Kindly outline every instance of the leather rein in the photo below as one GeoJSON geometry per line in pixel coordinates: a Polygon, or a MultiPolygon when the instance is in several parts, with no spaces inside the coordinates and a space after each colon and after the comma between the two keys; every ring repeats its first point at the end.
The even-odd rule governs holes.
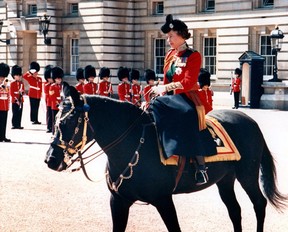
{"type": "MultiPolygon", "coordinates": [[[[88,125],[94,135],[94,131],[89,121],[88,109],[86,110],[78,117],[77,124],[72,137],[68,143],[62,139],[63,135],[60,127],[60,123],[68,117],[76,108],[74,104],[73,99],[69,97],[72,107],[62,118],[61,116],[62,110],[56,115],[55,132],[59,131],[59,138],[54,137],[52,144],[54,144],[63,149],[64,155],[63,161],[67,164],[66,170],[72,172],[82,170],[86,178],[91,181],[94,182],[88,175],[85,166],[87,164],[98,157],[106,152],[111,149],[124,140],[136,125],[139,121],[144,112],[137,118],[123,134],[106,146],[89,156],[83,158],[83,154],[93,146],[96,142],[95,138],[87,144],[87,133],[88,125]],[[76,146],[74,140],[79,131],[80,125],[84,122],[83,128],[82,139],[76,146]],[[76,168],[69,170],[69,169],[76,161],[80,162],[80,166],[76,168]],[[84,161],[85,159],[90,159],[85,163],[84,161]],[[76,155],[75,159],[73,157],[76,155]],[[84,146],[89,145],[86,147],[84,146]]],[[[141,147],[145,141],[145,130],[147,126],[156,125],[152,122],[148,124],[144,124],[141,137],[139,143],[135,152],[133,156],[127,166],[124,170],[119,176],[115,182],[113,182],[109,174],[108,169],[105,174],[108,185],[111,190],[117,192],[123,181],[123,180],[132,178],[133,172],[133,167],[137,165],[140,157],[139,151],[141,147]],[[130,170],[128,177],[124,175],[130,170]]],[[[87,102],[85,96],[81,95],[85,105],[87,102]]]]}

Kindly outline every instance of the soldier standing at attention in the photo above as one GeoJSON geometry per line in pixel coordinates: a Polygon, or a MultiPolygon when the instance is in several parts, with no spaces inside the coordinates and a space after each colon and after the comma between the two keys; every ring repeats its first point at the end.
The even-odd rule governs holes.
{"type": "Polygon", "coordinates": [[[134,69],[132,69],[129,74],[130,79],[132,83],[131,87],[132,103],[140,107],[141,105],[141,93],[142,95],[141,87],[138,81],[140,77],[140,72],[138,70],[134,69]]]}
{"type": "Polygon", "coordinates": [[[12,66],[11,76],[13,77],[14,81],[11,82],[10,87],[10,93],[12,105],[12,129],[22,129],[25,128],[21,126],[21,122],[23,107],[23,103],[24,85],[21,79],[22,75],[22,68],[17,65],[12,66]]]}
{"type": "Polygon", "coordinates": [[[44,86],[45,99],[46,107],[46,122],[47,128],[46,132],[49,133],[53,132],[52,131],[52,117],[51,102],[49,94],[49,91],[51,86],[54,82],[54,81],[51,76],[52,65],[48,65],[45,67],[44,74],[44,78],[46,81],[45,85],[44,86]]]}
{"type": "Polygon", "coordinates": [[[126,101],[131,102],[130,93],[130,86],[128,76],[129,78],[129,69],[126,67],[119,67],[117,74],[118,78],[120,82],[118,85],[118,92],[119,100],[124,101],[126,101]]]}
{"type": "Polygon", "coordinates": [[[11,140],[7,138],[6,137],[6,133],[7,119],[9,107],[9,90],[7,86],[8,82],[8,79],[6,79],[9,73],[10,69],[8,65],[4,63],[0,63],[0,142],[11,142],[11,140]]]}
{"type": "Polygon", "coordinates": [[[85,80],[84,75],[84,69],[82,68],[78,68],[76,72],[76,78],[78,82],[75,87],[77,91],[81,94],[85,93],[84,92],[84,84],[85,80]]]}
{"type": "Polygon", "coordinates": [[[144,88],[143,93],[144,91],[144,98],[146,102],[146,105],[150,103],[151,97],[150,97],[152,93],[151,90],[151,88],[156,84],[154,83],[156,80],[156,76],[154,71],[150,69],[146,69],[144,73],[144,79],[145,79],[147,84],[144,88]]]}
{"type": "Polygon", "coordinates": [[[41,124],[38,119],[38,114],[40,103],[42,92],[42,79],[38,75],[39,69],[40,71],[40,65],[36,62],[34,61],[30,63],[29,71],[24,74],[23,77],[28,83],[29,85],[29,90],[28,94],[30,102],[30,119],[33,125],[34,124],[41,124]]]}
{"type": "Polygon", "coordinates": [[[199,93],[199,97],[205,109],[205,114],[206,114],[213,110],[213,104],[212,106],[213,99],[212,101],[213,92],[210,87],[210,77],[211,75],[207,69],[201,68],[200,71],[198,78],[198,82],[200,86],[199,93]]]}
{"type": "Polygon", "coordinates": [[[231,85],[231,89],[234,94],[234,105],[233,109],[238,109],[239,105],[239,98],[241,87],[241,80],[240,78],[242,74],[242,70],[238,68],[236,68],[234,72],[235,76],[235,78],[233,78],[231,85]]]}
{"type": "Polygon", "coordinates": [[[110,69],[106,67],[103,67],[100,69],[99,76],[101,80],[99,84],[99,95],[109,97],[113,94],[113,91],[111,82],[109,81],[110,75],[110,69]]]}
{"type": "Polygon", "coordinates": [[[96,76],[96,72],[95,67],[94,67],[91,65],[87,65],[84,69],[84,76],[88,83],[87,82],[84,86],[84,93],[87,94],[93,95],[97,94],[98,87],[96,83],[94,83],[94,80],[96,76]]]}
{"type": "Polygon", "coordinates": [[[62,83],[64,75],[63,69],[57,66],[51,69],[51,76],[55,83],[53,83],[50,87],[49,93],[49,97],[51,102],[52,118],[52,134],[54,134],[55,117],[59,110],[59,108],[58,107],[61,102],[61,97],[62,83]]]}

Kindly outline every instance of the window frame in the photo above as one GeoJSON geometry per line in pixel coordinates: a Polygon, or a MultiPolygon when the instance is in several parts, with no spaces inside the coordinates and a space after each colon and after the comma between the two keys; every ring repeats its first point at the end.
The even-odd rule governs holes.
{"type": "Polygon", "coordinates": [[[69,15],[76,16],[80,15],[79,14],[79,3],[69,3],[69,15]],[[77,12],[73,12],[73,7],[76,6],[77,6],[77,12]]]}
{"type": "Polygon", "coordinates": [[[217,63],[217,40],[216,36],[207,36],[203,37],[203,67],[204,67],[210,72],[211,76],[211,78],[215,78],[216,77],[217,63]],[[206,40],[209,39],[214,39],[213,46],[210,46],[206,47],[206,40]],[[209,47],[212,47],[212,54],[206,54],[206,49],[208,49],[208,52],[211,48],[209,47]],[[207,62],[207,59],[209,59],[209,62],[207,62]],[[214,60],[214,62],[210,62],[213,60],[214,60]],[[214,50],[216,51],[213,51],[214,50]],[[208,63],[210,64],[207,64],[208,63]],[[212,63],[214,64],[211,64],[212,63]]]}
{"type": "Polygon", "coordinates": [[[164,13],[164,1],[153,1],[152,4],[152,14],[155,15],[163,15],[164,13]],[[160,5],[162,9],[162,10],[161,12],[160,5]]]}
{"type": "Polygon", "coordinates": [[[262,0],[262,7],[273,7],[274,5],[274,0],[262,0]]]}
{"type": "Polygon", "coordinates": [[[79,67],[79,39],[77,38],[71,38],[70,43],[70,75],[75,75],[77,70],[79,67]],[[77,41],[77,43],[75,46],[75,42],[77,41]],[[75,52],[76,50],[76,54],[74,54],[75,52]]]}
{"type": "Polygon", "coordinates": [[[215,0],[205,0],[205,11],[207,11],[211,12],[215,11],[215,0]],[[212,3],[213,6],[208,6],[212,3]]]}
{"type": "Polygon", "coordinates": [[[28,15],[31,16],[37,16],[38,9],[37,8],[37,4],[30,4],[26,5],[28,6],[28,15]],[[35,11],[36,8],[36,13],[35,11]]]}
{"type": "Polygon", "coordinates": [[[155,38],[154,41],[154,61],[154,68],[156,75],[157,76],[163,78],[164,76],[164,70],[163,72],[164,65],[164,61],[166,53],[166,39],[162,38],[155,38]],[[160,46],[161,45],[163,46],[160,46]]]}
{"type": "Polygon", "coordinates": [[[274,60],[274,55],[272,55],[272,49],[271,44],[270,35],[260,35],[259,38],[259,54],[265,58],[263,74],[263,79],[266,80],[273,78],[274,60]],[[263,42],[263,38],[265,38],[266,43],[265,44],[261,43],[263,42]],[[265,51],[264,55],[263,52],[263,51],[265,51]]]}

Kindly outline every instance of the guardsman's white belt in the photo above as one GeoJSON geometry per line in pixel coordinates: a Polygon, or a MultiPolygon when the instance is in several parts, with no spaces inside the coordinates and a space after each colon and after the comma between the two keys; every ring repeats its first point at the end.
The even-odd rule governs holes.
{"type": "Polygon", "coordinates": [[[30,87],[30,88],[38,90],[40,90],[40,88],[39,87],[31,86],[30,87]]]}

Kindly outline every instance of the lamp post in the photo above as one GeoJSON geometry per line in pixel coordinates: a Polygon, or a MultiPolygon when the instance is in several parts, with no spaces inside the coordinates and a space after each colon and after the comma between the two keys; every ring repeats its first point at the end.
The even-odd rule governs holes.
{"type": "Polygon", "coordinates": [[[44,44],[47,45],[51,45],[51,38],[47,38],[46,35],[48,34],[50,21],[51,17],[52,16],[49,16],[45,14],[39,18],[39,28],[40,34],[41,32],[44,36],[44,44]]]}
{"type": "Polygon", "coordinates": [[[274,65],[273,68],[273,78],[268,81],[271,82],[280,82],[283,80],[279,79],[278,78],[278,74],[277,57],[278,53],[281,49],[282,45],[282,40],[284,37],[283,32],[280,30],[278,26],[276,26],[274,30],[273,29],[270,35],[270,38],[272,50],[273,60],[274,65]]]}
{"type": "MultiPolygon", "coordinates": [[[[0,42],[6,43],[6,45],[10,45],[10,39],[4,40],[0,39],[0,42]]],[[[1,18],[0,23],[0,36],[1,36],[3,24],[3,20],[1,18]]]]}

